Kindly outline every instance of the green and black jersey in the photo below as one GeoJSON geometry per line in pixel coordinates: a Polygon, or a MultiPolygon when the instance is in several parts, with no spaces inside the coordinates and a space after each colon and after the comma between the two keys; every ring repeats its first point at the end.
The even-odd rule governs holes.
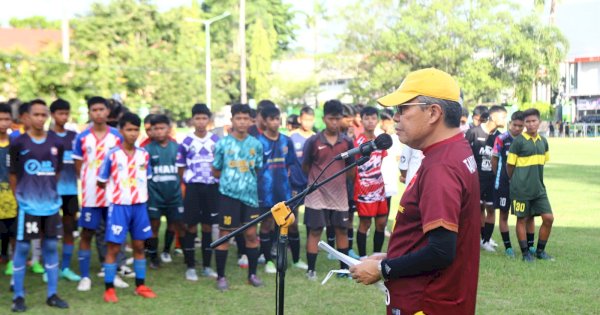
{"type": "Polygon", "coordinates": [[[547,194],[543,180],[543,169],[545,164],[549,159],[549,148],[547,140],[539,134],[534,138],[524,132],[521,136],[516,137],[510,147],[507,160],[507,164],[515,166],[512,175],[510,185],[510,193],[511,199],[524,200],[532,200],[547,194]]]}
{"type": "Polygon", "coordinates": [[[152,168],[152,178],[148,184],[149,199],[148,206],[157,208],[178,207],[182,207],[182,195],[180,181],[178,174],[178,169],[176,166],[176,161],[178,149],[178,144],[173,141],[169,141],[165,148],[154,141],[144,147],[150,156],[150,164],[152,168]]]}

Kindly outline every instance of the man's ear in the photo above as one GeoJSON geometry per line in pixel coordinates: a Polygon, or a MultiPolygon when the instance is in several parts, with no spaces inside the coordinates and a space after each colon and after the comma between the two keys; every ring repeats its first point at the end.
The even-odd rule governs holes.
{"type": "Polygon", "coordinates": [[[441,106],[438,104],[433,104],[428,107],[429,114],[429,123],[431,124],[435,124],[439,120],[443,119],[443,112],[441,106]]]}

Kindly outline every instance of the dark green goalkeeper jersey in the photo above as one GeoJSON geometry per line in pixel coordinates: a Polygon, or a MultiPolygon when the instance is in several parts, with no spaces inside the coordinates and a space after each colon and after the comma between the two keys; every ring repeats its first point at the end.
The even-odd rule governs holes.
{"type": "Polygon", "coordinates": [[[178,148],[178,144],[171,140],[164,148],[158,143],[153,141],[143,148],[150,154],[150,163],[153,175],[148,184],[149,199],[148,203],[148,207],[162,208],[167,207],[180,207],[182,204],[182,195],[181,186],[176,163],[178,148]]]}

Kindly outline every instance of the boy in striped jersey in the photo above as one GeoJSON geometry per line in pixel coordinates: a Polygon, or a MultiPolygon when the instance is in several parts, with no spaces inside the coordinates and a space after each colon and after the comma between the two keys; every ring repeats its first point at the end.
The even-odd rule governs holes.
{"type": "Polygon", "coordinates": [[[537,248],[535,254],[538,259],[554,261],[554,258],[545,252],[545,247],[549,238],[554,218],[543,180],[543,171],[545,163],[549,160],[549,148],[547,140],[538,133],[540,122],[540,112],[534,108],[526,110],[523,114],[526,131],[522,134],[517,136],[510,147],[507,162],[507,173],[510,180],[510,193],[513,211],[517,218],[516,231],[524,262],[530,262],[534,260],[526,240],[526,223],[536,216],[541,216],[542,222],[539,232],[537,248]]]}
{"type": "Polygon", "coordinates": [[[96,185],[101,163],[109,150],[121,144],[122,138],[117,129],[107,126],[108,108],[107,101],[101,97],[92,97],[87,101],[89,114],[92,126],[82,132],[75,138],[72,156],[74,160],[76,172],[81,179],[82,191],[82,208],[78,224],[82,229],[78,257],[80,268],[81,278],[77,290],[82,291],[89,291],[91,287],[91,280],[89,275],[91,252],[91,240],[102,219],[106,218],[109,202],[105,194],[105,189],[96,185]]]}
{"type": "Polygon", "coordinates": [[[106,221],[106,232],[107,252],[104,265],[105,273],[105,286],[104,301],[115,304],[118,300],[114,287],[114,281],[117,271],[116,257],[127,237],[127,231],[131,234],[136,282],[135,294],[147,298],[155,298],[156,294],[145,284],[146,263],[144,249],[145,240],[153,236],[147,211],[148,191],[148,180],[153,176],[149,163],[150,156],[146,151],[135,146],[141,123],[140,117],[132,113],[125,113],[119,122],[120,131],[124,139],[123,144],[110,150],[103,161],[98,179],[98,186],[106,190],[111,202],[106,221]]]}

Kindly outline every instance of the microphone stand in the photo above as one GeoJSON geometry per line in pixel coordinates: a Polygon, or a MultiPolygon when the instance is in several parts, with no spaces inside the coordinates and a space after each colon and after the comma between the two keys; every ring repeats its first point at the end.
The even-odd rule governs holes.
{"type": "Polygon", "coordinates": [[[280,202],[271,208],[271,210],[263,214],[229,234],[224,236],[210,244],[210,248],[215,248],[226,242],[230,239],[243,232],[250,227],[260,222],[270,215],[272,215],[276,223],[280,229],[280,233],[278,241],[277,271],[279,279],[279,290],[276,298],[277,310],[277,314],[284,315],[285,283],[285,276],[287,268],[287,256],[288,234],[288,228],[292,225],[295,220],[295,216],[289,207],[289,205],[300,200],[308,194],[312,192],[354,167],[365,163],[369,160],[370,156],[363,156],[326,179],[321,182],[314,183],[303,191],[285,202],[280,202]]]}

